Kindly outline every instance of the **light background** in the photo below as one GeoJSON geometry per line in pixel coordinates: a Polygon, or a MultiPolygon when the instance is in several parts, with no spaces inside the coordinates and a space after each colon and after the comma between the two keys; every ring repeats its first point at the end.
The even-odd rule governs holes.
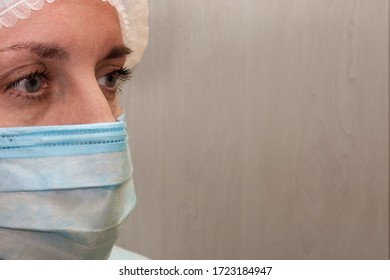
{"type": "Polygon", "coordinates": [[[388,259],[389,250],[388,128],[388,0],[163,0],[150,2],[150,44],[122,98],[127,116],[138,197],[138,205],[128,221],[119,241],[120,245],[154,259],[388,259]]]}

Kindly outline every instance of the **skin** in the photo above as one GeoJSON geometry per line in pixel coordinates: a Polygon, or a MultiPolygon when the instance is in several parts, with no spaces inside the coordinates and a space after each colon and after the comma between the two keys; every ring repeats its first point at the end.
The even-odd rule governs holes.
{"type": "Polygon", "coordinates": [[[106,82],[106,76],[123,67],[126,57],[126,50],[123,41],[116,9],[106,2],[95,0],[56,0],[53,4],[46,4],[41,11],[34,11],[28,19],[18,21],[16,25],[10,28],[1,27],[0,35],[0,127],[40,126],[82,124],[106,122],[114,122],[121,112],[116,93],[116,88],[106,82]],[[46,77],[34,78],[33,82],[39,80],[41,84],[38,91],[32,93],[26,91],[26,81],[31,83],[31,75],[45,70],[46,77]],[[107,55],[114,49],[119,50],[109,57],[107,55]],[[29,77],[29,81],[22,78],[29,77]]]}

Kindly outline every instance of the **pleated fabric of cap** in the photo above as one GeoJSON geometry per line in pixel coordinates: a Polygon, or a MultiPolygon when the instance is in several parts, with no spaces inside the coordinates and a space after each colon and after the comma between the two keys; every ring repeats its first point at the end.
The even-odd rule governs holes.
{"type": "MultiPolygon", "coordinates": [[[[133,51],[126,63],[129,68],[133,68],[141,59],[148,42],[148,5],[147,0],[100,0],[109,3],[117,9],[118,14],[125,42],[129,48],[133,51]]],[[[54,0],[0,0],[0,28],[12,28],[19,20],[28,19],[33,11],[41,10],[45,7],[45,2],[50,4],[56,1],[54,0]]]]}

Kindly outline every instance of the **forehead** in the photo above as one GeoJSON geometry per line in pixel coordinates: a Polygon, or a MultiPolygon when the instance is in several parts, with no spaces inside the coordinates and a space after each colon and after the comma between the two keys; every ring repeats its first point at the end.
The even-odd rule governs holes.
{"type": "Polygon", "coordinates": [[[122,40],[121,30],[117,13],[115,8],[108,3],[100,0],[85,0],[81,1],[69,0],[58,0],[50,4],[46,3],[42,9],[37,11],[32,11],[31,15],[29,18],[18,21],[15,26],[9,28],[3,27],[0,30],[0,48],[3,48],[15,42],[26,41],[39,41],[69,45],[80,45],[87,43],[97,46],[100,42],[100,39],[114,41],[117,43],[122,40]]]}

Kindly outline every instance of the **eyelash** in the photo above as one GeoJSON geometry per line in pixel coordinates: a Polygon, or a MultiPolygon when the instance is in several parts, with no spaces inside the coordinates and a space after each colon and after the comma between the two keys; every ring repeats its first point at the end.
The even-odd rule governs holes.
{"type": "Polygon", "coordinates": [[[132,72],[131,71],[128,67],[122,67],[122,68],[115,70],[108,74],[106,75],[109,75],[117,73],[119,74],[119,79],[123,82],[124,82],[130,79],[131,77],[132,72]]]}
{"type": "MultiPolygon", "coordinates": [[[[5,89],[6,91],[10,91],[9,95],[13,95],[15,97],[20,97],[28,100],[29,101],[36,101],[40,102],[46,100],[50,96],[50,92],[47,90],[42,93],[37,95],[24,93],[16,91],[15,89],[20,83],[26,79],[31,79],[38,78],[42,79],[44,83],[51,82],[52,76],[46,69],[42,71],[37,70],[31,73],[22,76],[16,80],[7,85],[5,89]]],[[[111,72],[102,77],[107,77],[111,75],[117,74],[119,75],[118,80],[118,84],[115,89],[116,90],[109,91],[108,95],[117,94],[121,94],[122,92],[121,90],[123,85],[126,81],[131,79],[131,75],[132,73],[130,69],[126,67],[122,67],[111,72]]]]}
{"type": "Polygon", "coordinates": [[[20,97],[28,100],[29,101],[37,101],[39,102],[44,100],[48,98],[51,92],[45,91],[41,94],[33,95],[35,94],[27,94],[20,92],[14,89],[20,84],[20,83],[26,79],[42,78],[40,79],[42,79],[44,83],[50,82],[51,78],[51,75],[46,69],[41,71],[37,70],[28,74],[22,76],[13,82],[7,85],[5,89],[6,91],[10,91],[9,95],[16,97],[20,97]]]}
{"type": "Polygon", "coordinates": [[[122,67],[122,68],[115,70],[105,75],[106,77],[110,75],[117,74],[119,74],[118,80],[119,82],[118,86],[116,87],[114,92],[111,92],[111,94],[115,94],[118,95],[122,93],[122,87],[125,82],[131,79],[132,72],[131,71],[128,67],[122,67]]]}

